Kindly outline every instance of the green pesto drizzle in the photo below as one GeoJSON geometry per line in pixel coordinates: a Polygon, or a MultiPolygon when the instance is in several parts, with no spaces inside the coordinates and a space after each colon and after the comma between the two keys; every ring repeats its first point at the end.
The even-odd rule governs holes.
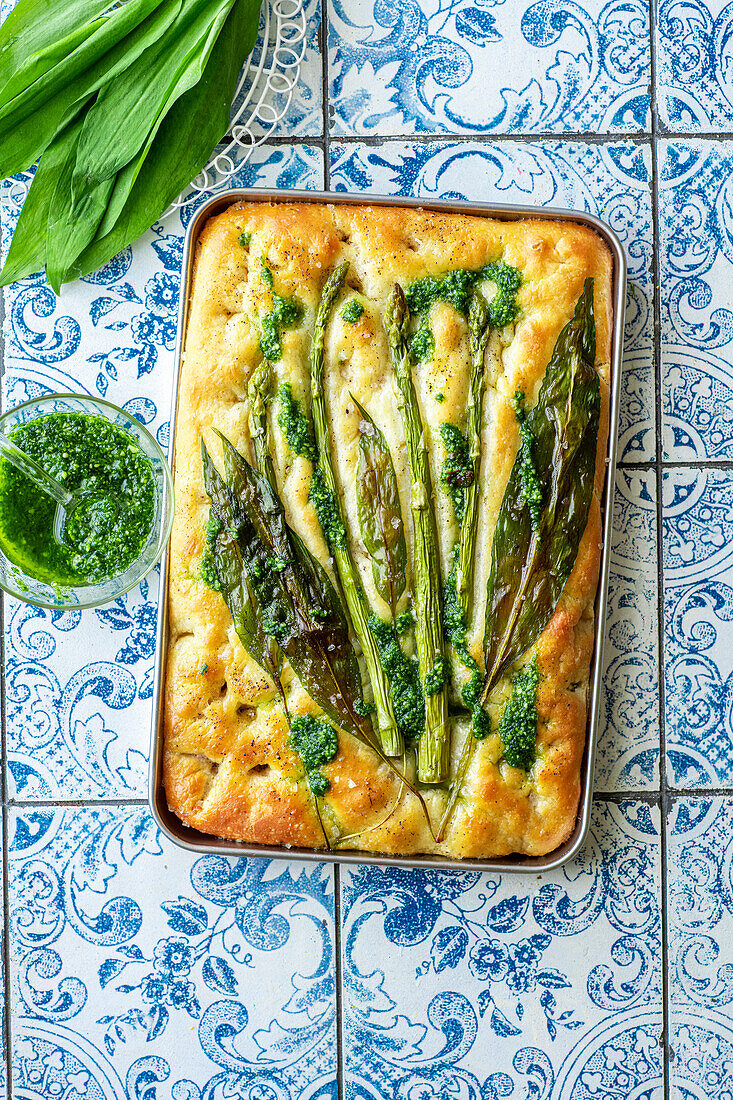
{"type": "Polygon", "coordinates": [[[533,454],[534,444],[534,438],[526,419],[526,413],[524,407],[524,394],[520,391],[516,391],[513,400],[515,412],[521,435],[520,464],[520,474],[523,498],[529,509],[530,513],[532,531],[538,531],[540,524],[542,505],[542,489],[533,454]]]}
{"type": "Polygon", "coordinates": [[[323,796],[330,788],[330,781],[320,770],[321,766],[332,762],[338,751],[338,740],[335,728],[327,721],[311,715],[297,715],[291,719],[290,742],[291,746],[299,755],[303,763],[311,790],[317,796],[323,796]]]}
{"type": "Polygon", "coordinates": [[[271,289],[273,289],[274,283],[272,271],[267,264],[265,257],[261,255],[260,260],[261,276],[264,283],[271,289]]]}
{"type": "Polygon", "coordinates": [[[404,291],[411,312],[421,315],[418,327],[412,339],[411,346],[416,361],[432,360],[434,352],[434,338],[427,319],[430,308],[436,301],[446,301],[458,312],[466,316],[470,306],[471,296],[476,285],[485,280],[493,281],[497,289],[489,305],[489,321],[492,328],[502,328],[514,320],[518,311],[516,296],[522,281],[520,271],[500,260],[488,264],[476,270],[456,269],[439,276],[427,276],[410,283],[404,291]]]}
{"type": "Polygon", "coordinates": [[[238,239],[240,244],[243,248],[247,248],[251,244],[252,234],[250,231],[243,231],[240,235],[238,239]]]}
{"type": "Polygon", "coordinates": [[[425,362],[433,359],[435,348],[435,340],[427,318],[427,314],[421,317],[418,327],[411,339],[410,344],[411,350],[414,357],[417,362],[425,362]]]}
{"type": "MultiPolygon", "coordinates": [[[[462,699],[471,712],[473,723],[473,736],[478,740],[485,738],[491,730],[490,718],[480,705],[479,701],[483,685],[484,678],[467,645],[467,629],[463,611],[456,587],[456,566],[455,561],[444,587],[443,604],[444,632],[460,662],[472,674],[462,687],[461,692],[462,699]]],[[[454,552],[454,560],[458,556],[454,552]]]]}
{"type": "Polygon", "coordinates": [[[220,521],[210,513],[206,526],[204,546],[201,563],[200,576],[204,584],[215,592],[220,592],[221,588],[214,562],[214,545],[217,537],[223,528],[220,521]]]}
{"type": "Polygon", "coordinates": [[[360,319],[364,312],[363,304],[356,298],[351,298],[344,306],[340,312],[342,319],[348,323],[354,323],[360,319]]]}
{"type": "Polygon", "coordinates": [[[504,759],[513,767],[529,770],[535,759],[538,716],[537,703],[537,690],[540,677],[536,654],[534,659],[517,673],[513,681],[511,695],[504,709],[499,727],[499,734],[504,745],[504,759]]]}
{"type": "Polygon", "coordinates": [[[425,676],[423,685],[426,695],[434,695],[439,693],[450,678],[451,672],[451,663],[449,659],[442,655],[438,655],[435,660],[433,666],[425,676]]]}
{"type": "Polygon", "coordinates": [[[322,470],[318,467],[313,471],[309,491],[309,497],[314,506],[321,528],[327,541],[330,546],[346,547],[346,533],[334,496],[326,484],[322,470]]]}
{"type": "Polygon", "coordinates": [[[285,559],[278,556],[276,557],[268,557],[264,563],[257,561],[254,563],[252,571],[256,577],[260,578],[265,576],[267,571],[277,574],[282,573],[289,566],[294,564],[293,560],[285,559]]]}
{"type": "Polygon", "coordinates": [[[260,338],[260,349],[265,358],[273,362],[281,359],[282,353],[281,334],[283,330],[295,327],[303,317],[303,308],[295,297],[283,297],[273,289],[274,282],[272,272],[267,265],[264,257],[260,257],[261,276],[266,286],[272,290],[273,307],[271,311],[260,318],[261,333],[260,338]]]}
{"type": "Polygon", "coordinates": [[[411,609],[407,609],[396,617],[394,625],[396,632],[400,636],[404,634],[414,625],[415,621],[414,613],[411,609]]]}
{"type": "Polygon", "coordinates": [[[466,439],[460,429],[452,423],[446,422],[441,425],[440,430],[446,453],[441,472],[441,480],[452,501],[457,522],[462,523],[465,510],[465,488],[473,482],[473,467],[466,439]]]}
{"type": "Polygon", "coordinates": [[[294,453],[315,463],[317,457],[317,451],[310,423],[297,399],[293,395],[291,383],[283,383],[278,390],[278,400],[279,404],[278,423],[294,453]]]}
{"type": "Polygon", "coordinates": [[[262,628],[265,633],[279,642],[283,642],[289,635],[291,631],[291,627],[285,618],[285,613],[283,609],[279,609],[279,613],[284,617],[276,619],[268,616],[262,618],[262,628]]]}
{"type": "Polygon", "coordinates": [[[395,716],[404,739],[416,741],[425,729],[425,707],[423,691],[420,682],[418,662],[414,658],[408,657],[403,653],[393,626],[371,613],[368,620],[368,625],[377,643],[380,661],[385,673],[389,680],[395,716]]]}

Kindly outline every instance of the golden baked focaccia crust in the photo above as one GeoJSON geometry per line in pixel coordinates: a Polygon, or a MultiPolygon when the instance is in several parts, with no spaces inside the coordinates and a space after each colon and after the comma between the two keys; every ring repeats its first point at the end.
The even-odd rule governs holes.
{"type": "MultiPolygon", "coordinates": [[[[486,858],[518,853],[536,856],[554,851],[573,832],[578,808],[602,533],[600,509],[607,443],[612,315],[612,262],[608,248],[591,229],[571,222],[529,219],[510,222],[401,208],[317,204],[240,202],[208,221],[198,243],[178,403],[175,449],[176,514],[170,551],[169,634],[165,688],[164,782],[169,806],[184,823],[213,836],[274,845],[323,847],[324,839],[300,759],[289,745],[288,730],[271,682],[241,646],[223,599],[201,581],[201,565],[209,505],[202,478],[199,443],[203,434],[218,459],[212,427],[218,428],[252,462],[247,383],[262,358],[257,318],[272,309],[271,291],[261,277],[261,257],[265,257],[281,296],[296,295],[304,307],[304,323],[282,332],[282,358],[273,365],[279,383],[290,382],[295,396],[309,409],[308,366],[312,324],[325,278],[338,262],[350,261],[347,284],[357,289],[365,311],[356,322],[346,322],[335,309],[326,334],[325,379],[334,457],[352,537],[352,548],[371,607],[384,616],[388,611],[374,585],[369,558],[357,537],[355,483],[360,417],[349,394],[366,406],[390,443],[410,546],[408,457],[395,397],[382,315],[394,283],[457,269],[476,269],[500,257],[521,271],[518,318],[513,333],[493,332],[486,360],[487,383],[482,432],[483,450],[473,616],[468,631],[469,648],[481,666],[486,590],[495,520],[520,442],[512,395],[520,389],[533,404],[560,331],[571,317],[587,276],[592,276],[601,403],[594,498],[573,571],[536,649],[539,669],[537,759],[529,773],[506,764],[496,729],[476,746],[462,797],[441,844],[433,842],[419,803],[370,749],[340,730],[338,756],[323,768],[331,786],[321,801],[325,825],[344,847],[384,853],[486,858]]],[[[465,421],[469,365],[467,321],[446,302],[437,302],[429,315],[436,344],[433,359],[414,366],[414,380],[428,434],[442,568],[445,572],[458,532],[451,502],[441,485],[440,424],[465,421]]],[[[288,521],[329,570],[333,565],[309,497],[311,462],[294,454],[277,423],[277,408],[270,406],[270,426],[275,469],[288,521]]],[[[293,713],[318,711],[286,665],[283,677],[293,713]]],[[[448,794],[440,788],[424,791],[432,819],[439,819],[448,794]]],[[[454,766],[469,724],[459,718],[453,724],[452,749],[454,766]]],[[[503,679],[490,697],[495,714],[509,694],[509,679],[503,679]]]]}

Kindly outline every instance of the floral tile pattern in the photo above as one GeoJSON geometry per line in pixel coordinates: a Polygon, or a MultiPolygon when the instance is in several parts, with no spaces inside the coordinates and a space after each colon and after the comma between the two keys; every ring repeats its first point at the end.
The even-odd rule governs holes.
{"type": "MultiPolygon", "coordinates": [[[[294,40],[296,32],[291,29],[284,30],[283,41],[276,45],[279,74],[272,81],[262,109],[253,121],[252,132],[256,134],[270,131],[273,122],[278,116],[274,136],[307,137],[322,135],[324,126],[322,103],[322,65],[320,45],[321,23],[321,0],[303,0],[302,9],[305,25],[305,41],[294,40]],[[302,54],[300,78],[293,87],[289,107],[286,98],[292,82],[290,71],[295,59],[302,54]]],[[[271,20],[279,13],[287,27],[298,24],[300,3],[295,0],[275,0],[270,4],[271,20]]],[[[250,95],[254,82],[251,76],[245,81],[234,109],[250,95]]],[[[256,74],[261,57],[260,39],[251,56],[250,73],[256,74]]],[[[264,86],[264,80],[259,78],[255,86],[258,98],[264,86]]],[[[265,18],[264,11],[261,18],[261,34],[264,34],[265,18]]],[[[274,29],[270,34],[271,49],[274,41],[274,29]]]]}
{"type": "Polygon", "coordinates": [[[663,531],[665,599],[664,614],[664,661],[666,690],[667,765],[669,782],[680,789],[733,786],[733,741],[731,684],[733,675],[733,470],[672,469],[665,470],[663,477],[664,527],[663,531]]]}
{"type": "Polygon", "coordinates": [[[655,475],[653,471],[621,469],[617,472],[609,600],[606,632],[603,709],[596,758],[595,789],[605,791],[653,790],[659,788],[659,711],[656,687],[658,673],[657,632],[658,615],[655,475]]]}
{"type": "Polygon", "coordinates": [[[329,0],[329,56],[331,123],[334,134],[385,135],[420,133],[524,133],[635,132],[649,127],[650,45],[648,34],[648,5],[641,0],[585,0],[584,5],[559,0],[512,3],[505,0],[403,0],[402,4],[375,0],[329,0]]]}
{"type": "Polygon", "coordinates": [[[695,0],[684,5],[675,0],[664,0],[659,4],[656,24],[657,96],[661,119],[670,130],[677,133],[733,132],[733,75],[730,62],[730,41],[733,22],[730,6],[722,0],[695,0]]]}
{"type": "MultiPolygon", "coordinates": [[[[6,724],[10,796],[19,800],[140,797],[145,795],[156,618],[156,572],[147,582],[108,606],[92,611],[49,612],[6,599],[6,724]],[[89,659],[80,662],[80,646],[89,659]]],[[[15,284],[5,293],[3,401],[11,406],[49,391],[75,391],[104,397],[134,413],[167,447],[183,234],[194,207],[187,207],[163,221],[99,272],[66,287],[59,300],[37,275],[15,284]]],[[[233,181],[235,185],[314,188],[323,186],[321,150],[296,145],[258,148],[233,181]]],[[[6,182],[0,191],[6,245],[22,204],[26,175],[6,182]]]]}
{"type": "Polygon", "coordinates": [[[733,142],[674,141],[660,145],[660,208],[662,296],[663,435],[665,457],[671,461],[730,460],[733,455],[733,315],[729,290],[733,273],[733,223],[731,219],[731,169],[733,165],[733,142]]]}
{"type": "Polygon", "coordinates": [[[674,1054],[670,1072],[671,1098],[679,1100],[692,1096],[714,1096],[727,1100],[733,1095],[733,988],[728,960],[733,924],[733,883],[731,876],[733,809],[729,800],[717,797],[675,801],[668,823],[668,883],[670,994],[670,1043],[674,1054]]]}
{"type": "Polygon", "coordinates": [[[114,809],[12,811],[9,865],[11,990],[13,1019],[13,1084],[16,1095],[121,1100],[136,1098],[187,1100],[290,1100],[294,1095],[312,1100],[335,1100],[336,1061],[333,914],[333,871],[323,865],[190,856],[163,841],[145,808],[118,807],[114,809]],[[273,971],[284,977],[274,984],[273,971]]]}
{"type": "Polygon", "coordinates": [[[601,1095],[661,1097],[661,1002],[659,816],[656,806],[630,800],[617,804],[597,802],[588,842],[582,856],[562,870],[534,878],[370,867],[342,871],[344,1026],[348,1095],[356,1100],[448,1096],[454,1094],[467,1100],[514,1095],[579,1100],[601,1095]]]}
{"type": "Polygon", "coordinates": [[[598,215],[610,224],[621,239],[627,255],[628,275],[622,410],[619,431],[619,460],[640,462],[654,458],[654,421],[652,327],[650,154],[647,146],[626,142],[600,146],[566,142],[426,143],[388,142],[373,146],[331,143],[331,186],[338,191],[369,191],[430,199],[447,198],[499,203],[567,207],[598,215]]]}

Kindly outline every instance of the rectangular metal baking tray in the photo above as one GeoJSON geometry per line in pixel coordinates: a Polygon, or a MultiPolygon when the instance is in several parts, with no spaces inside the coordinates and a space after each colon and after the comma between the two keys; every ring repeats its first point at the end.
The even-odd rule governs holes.
{"type": "Polygon", "coordinates": [[[197,239],[206,221],[237,201],[336,203],[342,205],[394,206],[512,220],[533,218],[566,220],[589,226],[607,243],[613,258],[613,317],[607,469],[602,508],[604,539],[599,583],[595,606],[596,623],[587,732],[581,768],[581,793],[575,829],[566,842],[544,857],[511,856],[493,859],[452,859],[423,855],[405,857],[356,851],[325,851],[317,849],[252,844],[216,838],[183,824],[168,808],[162,778],[164,683],[167,642],[167,602],[169,556],[167,549],[161,563],[150,757],[149,801],[153,817],[164,834],[177,845],[195,853],[309,860],[321,862],[471,869],[496,872],[535,873],[559,868],[573,858],[585,844],[591,818],[595,751],[602,708],[602,677],[613,516],[619,400],[625,311],[626,259],[617,235],[599,219],[587,213],[558,208],[450,201],[426,201],[402,197],[352,193],[251,189],[232,189],[214,196],[197,211],[188,226],[183,251],[180,300],[171,407],[170,452],[173,459],[179,374],[183,351],[197,239]]]}

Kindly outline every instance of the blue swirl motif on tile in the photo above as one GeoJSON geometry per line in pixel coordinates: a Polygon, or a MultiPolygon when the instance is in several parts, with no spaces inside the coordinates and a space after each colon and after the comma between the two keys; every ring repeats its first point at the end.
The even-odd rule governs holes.
{"type": "Polygon", "coordinates": [[[617,474],[606,634],[604,680],[604,703],[595,770],[596,789],[613,791],[652,788],[657,785],[659,753],[658,721],[657,664],[656,489],[653,472],[620,469],[617,474]]]}
{"type": "MultiPolygon", "coordinates": [[[[659,919],[650,844],[657,830],[645,804],[628,804],[617,809],[626,831],[609,846],[603,810],[583,859],[536,892],[516,892],[517,882],[465,871],[448,873],[367,867],[350,871],[344,889],[344,934],[345,1032],[353,1097],[393,1096],[426,1100],[453,1093],[465,1100],[505,1096],[526,1077],[531,1096],[548,1097],[565,1073],[556,1071],[549,1053],[555,1041],[566,1048],[575,1031],[584,1033],[580,1045],[584,1050],[590,1033],[602,1037],[610,1022],[586,1030],[584,1011],[621,1014],[627,1030],[642,1004],[659,996],[659,919]],[[586,977],[586,1002],[565,968],[551,964],[559,955],[558,940],[580,936],[601,921],[611,927],[610,962],[594,965],[586,977]],[[397,1002],[390,992],[387,966],[399,966],[398,985],[403,991],[407,969],[414,966],[417,992],[397,1002]],[[500,1072],[481,1080],[462,1061],[482,1068],[485,1045],[490,1042],[494,1066],[513,1066],[519,1078],[500,1072]],[[535,1038],[541,1026],[549,1043],[546,1053],[528,1046],[517,1048],[526,1031],[535,1038]]],[[[659,1051],[654,1059],[646,1055],[650,1077],[659,1076],[659,1051]]],[[[588,1096],[595,1090],[580,1086],[580,1071],[573,1096],[588,1096]]],[[[636,1026],[635,1042],[643,1041],[636,1026]]]]}
{"type": "Polygon", "coordinates": [[[733,312],[728,307],[728,291],[733,263],[733,154],[729,143],[671,142],[664,146],[660,211],[663,241],[662,262],[665,290],[662,299],[662,314],[664,381],[664,447],[666,457],[685,461],[733,457],[733,423],[730,412],[733,401],[733,371],[730,365],[730,345],[733,340],[733,312]]]}
{"type": "Polygon", "coordinates": [[[130,795],[143,787],[146,769],[145,732],[138,731],[135,743],[121,740],[114,728],[114,713],[133,708],[135,714],[152,693],[152,666],[157,615],[154,603],[148,601],[149,583],[146,579],[137,590],[94,612],[63,611],[51,612],[14,602],[8,629],[8,654],[6,662],[6,720],[11,749],[9,768],[15,784],[15,796],[26,799],[50,796],[70,782],[81,781],[96,795],[114,792],[130,795]],[[110,653],[111,660],[96,660],[68,671],[67,635],[81,629],[90,635],[115,633],[116,650],[110,653]]]}
{"type": "Polygon", "coordinates": [[[330,91],[340,133],[404,133],[409,130],[431,132],[516,132],[643,129],[648,115],[649,46],[646,33],[647,9],[642,0],[611,0],[599,10],[594,2],[583,6],[570,0],[542,0],[529,6],[456,0],[445,4],[373,0],[366,11],[352,0],[334,0],[331,18],[331,69],[335,74],[330,91]],[[526,82],[526,55],[532,54],[542,75],[526,82]]]}
{"type": "Polygon", "coordinates": [[[733,1094],[733,1031],[730,1008],[733,1003],[733,968],[730,963],[730,937],[733,926],[733,811],[729,800],[717,797],[675,802],[669,821],[669,945],[671,1013],[671,1043],[676,1054],[671,1066],[673,1084],[682,1098],[710,1095],[728,1098],[733,1094]]]}
{"type": "Polygon", "coordinates": [[[271,861],[204,857],[197,860],[162,848],[158,831],[146,810],[82,811],[83,820],[49,814],[29,843],[26,830],[17,830],[10,889],[13,897],[11,937],[21,1030],[26,1043],[21,1079],[33,1085],[52,1055],[57,1072],[86,1072],[93,1081],[126,1067],[127,1097],[222,1100],[233,1095],[252,1100],[288,1100],[292,1095],[331,1098],[335,1076],[331,1052],[335,1022],[331,877],[322,865],[304,867],[271,861]],[[157,859],[177,862],[181,893],[169,898],[153,886],[157,859]],[[197,1047],[187,1061],[170,1057],[171,1032],[187,1034],[186,1020],[196,1021],[197,1047]],[[137,865],[136,877],[147,882],[145,912],[127,891],[135,884],[124,871],[137,865]],[[198,1065],[207,1076],[201,1083],[168,1079],[198,1065]],[[284,967],[287,980],[273,985],[261,972],[284,967]],[[70,1048],[78,1038],[73,1029],[86,1036],[83,1059],[70,1048]],[[290,939],[296,921],[300,954],[294,958],[290,939]],[[166,925],[164,932],[151,937],[149,927],[154,920],[166,925]],[[151,1052],[139,1059],[141,1044],[151,1052]],[[260,994],[251,994],[256,979],[260,994]]]}
{"type": "Polygon", "coordinates": [[[682,3],[678,0],[665,0],[660,6],[657,21],[657,59],[660,90],[660,108],[668,128],[678,132],[698,132],[719,129],[730,130],[733,116],[733,12],[729,4],[706,4],[704,0],[682,3]]]}
{"type": "Polygon", "coordinates": [[[670,756],[671,778],[676,786],[689,788],[730,784],[733,771],[733,667],[730,624],[733,620],[733,586],[729,572],[733,563],[733,480],[727,471],[674,469],[664,472],[664,545],[666,590],[664,615],[667,743],[670,756]]]}

